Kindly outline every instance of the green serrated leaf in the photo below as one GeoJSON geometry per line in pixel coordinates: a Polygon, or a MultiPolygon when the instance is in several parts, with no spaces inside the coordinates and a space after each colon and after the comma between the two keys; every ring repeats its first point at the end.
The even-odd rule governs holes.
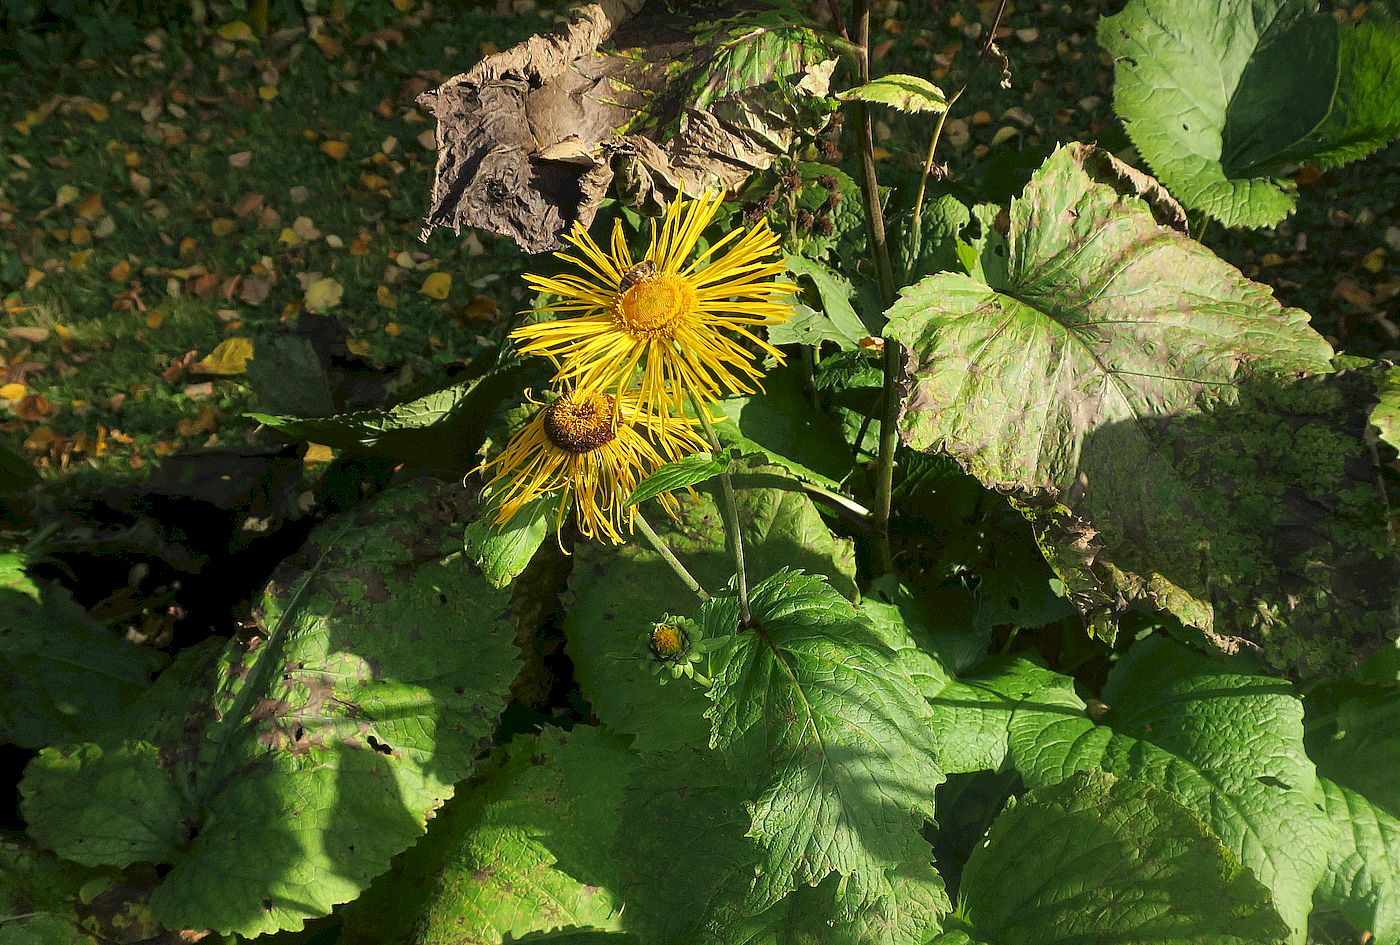
{"type": "Polygon", "coordinates": [[[491,514],[470,522],[464,532],[464,548],[493,587],[504,588],[527,567],[559,516],[559,505],[563,497],[557,492],[539,496],[523,506],[505,526],[498,526],[491,514]]]}
{"type": "Polygon", "coordinates": [[[974,672],[959,678],[948,677],[940,687],[924,689],[933,710],[939,764],[948,774],[999,770],[1006,764],[1010,748],[1010,724],[1015,713],[1039,707],[1052,712],[1063,706],[1073,713],[1076,700],[1073,680],[1020,657],[988,659],[974,672]]]}
{"type": "Polygon", "coordinates": [[[1330,168],[1364,156],[1400,133],[1400,74],[1392,66],[1400,52],[1400,28],[1383,20],[1346,26],[1329,14],[1318,13],[1314,0],[1133,0],[1122,12],[1099,22],[1098,40],[1115,58],[1115,106],[1132,140],[1159,178],[1185,206],[1206,212],[1230,226],[1269,226],[1286,217],[1296,206],[1291,184],[1280,176],[1284,164],[1309,160],[1330,168]]]}
{"type": "Polygon", "coordinates": [[[23,557],[16,553],[0,554],[0,741],[33,749],[85,736],[121,712],[143,692],[162,657],[129,641],[95,621],[62,586],[55,583],[40,588],[25,574],[23,557]]]}
{"type": "MultiPolygon", "coordinates": [[[[614,731],[635,736],[635,746],[642,750],[707,744],[710,726],[702,716],[708,703],[698,688],[684,684],[659,685],[640,662],[651,624],[666,614],[692,614],[700,604],[660,557],[644,543],[633,543],[614,549],[592,544],[575,546],[575,564],[565,602],[565,628],[576,677],[595,714],[614,731]]],[[[854,553],[850,541],[834,538],[810,500],[798,493],[767,489],[738,490],[739,517],[751,583],[790,565],[827,575],[844,594],[856,595],[854,553]]],[[[713,497],[702,489],[696,499],[682,498],[678,522],[662,516],[653,523],[660,536],[705,588],[718,593],[733,577],[733,560],[726,547],[721,515],[713,497]]]]}
{"type": "MultiPolygon", "coordinates": [[[[1054,786],[1033,790],[1000,815],[964,870],[958,916],[982,940],[999,945],[1038,945],[1051,941],[1095,942],[1110,945],[1276,945],[1285,941],[1289,934],[1265,890],[1190,810],[1150,783],[1117,779],[1102,772],[1084,772],[1054,786]]],[[[949,945],[958,939],[946,936],[935,941],[949,945]]]]}
{"type": "Polygon", "coordinates": [[[758,909],[750,889],[765,860],[761,848],[746,834],[749,825],[743,788],[712,753],[700,749],[653,753],[628,787],[617,844],[629,925],[648,941],[720,945],[921,945],[949,907],[945,890],[924,849],[921,854],[888,873],[886,880],[893,894],[876,904],[852,903],[835,875],[815,886],[804,886],[767,909],[758,909]]]}
{"type": "Polygon", "coordinates": [[[621,816],[623,789],[640,760],[620,740],[597,728],[580,726],[567,733],[551,728],[532,738],[519,737],[506,751],[506,763],[462,800],[472,808],[461,821],[454,853],[430,882],[433,887],[415,941],[420,945],[448,945],[466,941],[499,945],[532,935],[582,929],[609,932],[621,930],[616,859],[612,847],[621,816]]]}
{"type": "Polygon", "coordinates": [[[259,340],[253,359],[247,364],[247,378],[255,393],[262,416],[266,415],[317,418],[331,416],[335,410],[325,369],[311,341],[301,335],[283,334],[259,340]]]}
{"type": "Polygon", "coordinates": [[[297,557],[275,573],[255,612],[256,632],[221,649],[217,638],[187,652],[132,710],[91,742],[47,749],[29,766],[22,786],[24,814],[34,837],[70,860],[95,865],[146,861],[171,865],[151,900],[156,917],[169,928],[205,928],[248,935],[295,928],[359,894],[393,857],[422,835],[426,818],[471,770],[482,740],[492,733],[517,667],[508,600],[471,567],[443,561],[460,548],[461,522],[470,516],[460,488],[414,483],[319,526],[297,557]]]}
{"type": "Polygon", "coordinates": [[[1337,830],[1321,806],[1316,770],[1303,749],[1302,704],[1286,680],[1258,675],[1244,666],[1225,664],[1157,636],[1137,643],[1115,669],[1102,695],[1109,708],[1096,725],[1071,686],[1044,687],[1036,696],[1015,706],[1008,724],[1010,762],[1031,788],[1059,783],[1074,772],[1101,768],[1117,776],[1160,784],[1180,802],[1198,814],[1227,847],[1270,890],[1279,913],[1293,930],[1292,941],[1302,942],[1315,889],[1324,878],[1337,830]]]}
{"type": "Polygon", "coordinates": [[[940,113],[947,110],[948,103],[943,91],[927,80],[917,76],[896,73],[881,76],[865,84],[838,94],[837,97],[845,101],[854,100],[884,105],[907,113],[940,113]]]}
{"type": "Polygon", "coordinates": [[[1177,231],[1156,224],[1148,205],[1100,170],[1106,158],[1077,144],[1057,150],[1011,207],[1008,282],[1002,290],[959,274],[941,273],[906,289],[890,313],[889,334],[904,345],[911,390],[900,420],[901,436],[913,449],[950,455],[987,486],[1009,492],[1036,528],[1042,552],[1102,634],[1112,635],[1112,617],[1128,602],[1151,603],[1217,639],[1232,634],[1259,642],[1272,663],[1312,673],[1349,665],[1371,653],[1386,636],[1391,591],[1400,581],[1374,485],[1375,471],[1363,437],[1376,383],[1370,371],[1331,372],[1331,348],[1308,326],[1306,313],[1280,306],[1267,287],[1254,283],[1177,231]],[[1300,500],[1329,510],[1327,524],[1305,524],[1292,513],[1300,500]]]}
{"type": "Polygon", "coordinates": [[[833,872],[844,878],[855,902],[872,902],[890,894],[886,873],[917,853],[921,823],[933,817],[933,788],[944,779],[934,755],[931,711],[897,655],[845,598],[820,578],[785,569],[751,588],[752,629],[740,634],[737,599],[713,598],[695,617],[710,639],[727,637],[709,695],[714,704],[706,713],[712,724],[711,744],[738,769],[756,775],[751,834],[767,854],[754,895],[769,906],[797,887],[819,883],[833,872]]]}
{"type": "Polygon", "coordinates": [[[681,490],[709,480],[726,471],[729,467],[728,461],[717,459],[708,454],[698,454],[663,465],[645,478],[627,499],[626,506],[630,507],[665,493],[681,490]]]}

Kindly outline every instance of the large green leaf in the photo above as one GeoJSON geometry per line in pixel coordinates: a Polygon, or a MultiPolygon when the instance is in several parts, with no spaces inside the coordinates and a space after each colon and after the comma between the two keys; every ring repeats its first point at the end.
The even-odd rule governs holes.
{"type": "Polygon", "coordinates": [[[1353,791],[1323,777],[1320,781],[1326,810],[1336,824],[1338,840],[1331,853],[1326,874],[1314,896],[1318,910],[1336,909],[1360,932],[1372,932],[1375,941],[1383,945],[1400,941],[1400,820],[1353,791]]]}
{"type": "Polygon", "coordinates": [[[755,895],[767,906],[797,887],[819,883],[833,872],[848,880],[855,899],[869,902],[891,894],[886,873],[918,854],[922,822],[933,818],[933,788],[944,779],[935,757],[931,710],[895,652],[850,602],[820,578],[785,569],[751,588],[752,627],[738,634],[739,604],[733,597],[714,598],[696,616],[708,637],[728,635],[709,694],[714,704],[706,713],[713,723],[711,742],[737,769],[753,774],[752,835],[766,851],[755,895]]]}
{"type": "Polygon", "coordinates": [[[963,875],[958,916],[979,938],[995,945],[1040,945],[1047,942],[1083,942],[1104,945],[1272,945],[1286,940],[1289,931],[1270,903],[1268,893],[1189,809],[1152,784],[1115,778],[1102,772],[1085,772],[1053,786],[1032,790],[996,819],[985,842],[973,854],[963,875]]]}
{"type": "Polygon", "coordinates": [[[905,345],[909,388],[900,433],[914,449],[950,454],[987,486],[1011,491],[1037,526],[1042,550],[1100,633],[1111,637],[1119,610],[1145,602],[1170,611],[1226,648],[1239,647],[1238,636],[1260,643],[1273,663],[1312,674],[1362,659],[1384,639],[1397,576],[1365,436],[1376,381],[1370,371],[1329,372],[1331,350],[1300,311],[1282,308],[1269,292],[1182,235],[1156,223],[1146,202],[1121,190],[1106,157],[1084,146],[1067,146],[1049,158],[1011,209],[1009,277],[999,290],[964,275],[943,273],[908,287],[891,311],[890,334],[905,345]]]}
{"type": "Polygon", "coordinates": [[[95,945],[101,940],[84,927],[78,911],[78,892],[82,886],[100,874],[24,844],[0,840],[0,945],[95,945]]]}
{"type": "Polygon", "coordinates": [[[551,728],[532,738],[519,738],[508,748],[506,763],[462,800],[472,808],[459,823],[454,853],[430,882],[433,888],[416,940],[421,945],[451,945],[465,941],[496,945],[532,934],[573,929],[620,930],[617,868],[612,846],[620,821],[623,789],[638,761],[619,739],[600,729],[580,726],[567,733],[551,728]]]}
{"type": "Polygon", "coordinates": [[[1044,690],[1012,712],[1008,726],[1011,763],[1031,787],[1057,783],[1076,771],[1101,768],[1113,774],[1161,785],[1200,817],[1272,893],[1277,908],[1301,942],[1314,891],[1323,878],[1337,830],[1325,812],[1314,766],[1303,750],[1302,704],[1287,681],[1219,662],[1158,637],[1135,644],[1113,673],[1102,697],[1109,707],[1098,725],[1087,716],[1084,704],[1069,688],[1044,690]]]}
{"type": "MultiPolygon", "coordinates": [[[[675,747],[708,743],[709,725],[702,716],[708,704],[700,690],[685,683],[660,686],[641,665],[651,624],[665,615],[694,613],[700,603],[656,553],[640,540],[617,549],[594,544],[576,545],[573,571],[565,604],[565,629],[577,679],[595,714],[616,732],[635,735],[638,748],[675,747]]],[[[847,540],[834,538],[809,499],[800,494],[772,489],[741,489],[738,494],[740,524],[745,543],[750,582],[754,584],[788,565],[827,575],[844,594],[855,596],[853,547],[847,540]]],[[[733,558],[727,553],[721,516],[711,492],[700,490],[697,499],[682,498],[679,521],[653,517],[659,535],[708,591],[719,592],[733,577],[733,558]]]]}
{"type": "Polygon", "coordinates": [[[208,928],[248,935],[296,927],[357,895],[401,851],[422,835],[426,818],[468,773],[505,703],[516,665],[508,599],[465,562],[443,563],[459,545],[466,510],[460,488],[410,484],[318,527],[298,556],[275,573],[256,610],[257,629],[221,650],[217,639],[193,650],[162,676],[141,704],[91,742],[46,750],[30,765],[23,783],[24,814],[39,842],[79,863],[120,865],[143,860],[172,866],[151,901],[157,917],[170,928],[208,928]]]}
{"type": "Polygon", "coordinates": [[[756,448],[772,462],[786,467],[800,478],[811,479],[832,488],[848,476],[853,466],[850,451],[838,425],[831,417],[814,407],[804,394],[802,381],[795,367],[782,367],[769,372],[764,381],[765,391],[756,395],[726,398],[715,405],[733,422],[717,424],[717,434],[724,444],[736,446],[748,452],[756,448]]]}
{"type": "Polygon", "coordinates": [[[1307,702],[1307,749],[1322,775],[1364,796],[1396,817],[1400,817],[1400,782],[1394,774],[1400,770],[1400,687],[1360,686],[1344,683],[1320,686],[1310,693],[1307,702]]]}
{"type": "Polygon", "coordinates": [[[690,749],[650,755],[629,784],[617,845],[626,903],[624,922],[647,942],[695,945],[921,945],[949,907],[943,885],[926,852],[890,871],[886,880],[894,894],[864,906],[849,901],[835,875],[815,886],[804,886],[764,910],[753,894],[754,877],[765,861],[761,847],[746,834],[750,824],[742,786],[709,751],[690,749]]]}
{"type": "Polygon", "coordinates": [[[16,553],[0,555],[0,742],[35,748],[82,737],[119,713],[142,692],[159,660],[156,654],[121,638],[98,623],[58,584],[38,586],[25,574],[23,557],[16,553]]]}
{"type": "Polygon", "coordinates": [[[1097,36],[1115,60],[1115,106],[1133,142],[1164,184],[1188,207],[1201,210],[1231,226],[1269,226],[1293,211],[1296,198],[1280,175],[1289,162],[1311,161],[1330,168],[1364,156],[1400,133],[1400,71],[1393,66],[1400,53],[1400,28],[1383,21],[1344,25],[1330,14],[1317,13],[1315,0],[1133,0],[1121,13],[1101,20],[1097,36]]]}
{"type": "Polygon", "coordinates": [[[433,468],[464,472],[477,465],[475,453],[483,438],[486,423],[504,397],[515,397],[533,365],[519,361],[490,371],[476,379],[435,391],[413,400],[381,410],[368,410],[332,416],[278,416],[254,412],[248,416],[289,438],[309,441],[337,448],[357,449],[433,468]]]}

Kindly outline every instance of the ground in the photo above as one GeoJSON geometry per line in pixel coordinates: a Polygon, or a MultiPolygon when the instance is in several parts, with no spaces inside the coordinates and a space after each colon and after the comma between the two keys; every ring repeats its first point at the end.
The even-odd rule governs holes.
{"type": "MultiPolygon", "coordinates": [[[[559,6],[524,0],[463,4],[397,0],[392,4],[320,4],[318,16],[274,3],[264,30],[257,4],[211,3],[198,23],[184,7],[166,23],[136,23],[134,46],[96,59],[6,65],[0,177],[0,443],[40,472],[80,490],[102,481],[143,478],[164,455],[203,446],[271,441],[243,413],[286,399],[245,363],[279,336],[300,333],[330,369],[336,410],[393,401],[458,369],[498,341],[501,322],[525,304],[518,277],[526,261],[509,243],[485,233],[418,237],[427,205],[434,151],[432,120],[414,102],[419,93],[552,22],[559,6]]],[[[1395,146],[1338,172],[1298,171],[1299,212],[1272,231],[1205,229],[1205,242],[1249,275],[1273,286],[1283,302],[1310,310],[1319,329],[1350,354],[1394,357],[1400,332],[1387,314],[1400,287],[1400,212],[1395,199],[1400,150],[1395,146]]],[[[1122,6],[1022,1],[1009,4],[1001,45],[1011,60],[1012,87],[1000,90],[994,70],[983,69],[948,126],[940,158],[950,164],[953,180],[1005,201],[1056,141],[1097,140],[1133,161],[1136,157],[1112,111],[1112,65],[1092,37],[1097,16],[1122,6]]],[[[916,72],[956,89],[996,3],[876,2],[874,70],[916,72]]],[[[926,147],[928,121],[885,113],[877,127],[884,174],[892,184],[913,179],[926,147]]],[[[330,456],[314,446],[305,459],[312,467],[330,456]]]]}

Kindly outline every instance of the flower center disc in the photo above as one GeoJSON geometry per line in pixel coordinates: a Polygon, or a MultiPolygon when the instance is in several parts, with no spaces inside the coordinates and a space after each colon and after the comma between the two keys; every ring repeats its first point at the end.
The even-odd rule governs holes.
{"type": "Polygon", "coordinates": [[[659,274],[644,279],[626,290],[615,305],[616,316],[622,327],[635,336],[670,336],[676,321],[693,311],[695,303],[694,291],[687,281],[675,274],[659,274]]]}
{"type": "Polygon", "coordinates": [[[552,444],[565,451],[575,454],[582,454],[596,450],[615,439],[616,433],[613,423],[613,397],[605,394],[590,393],[577,398],[573,395],[565,395],[546,408],[543,425],[545,434],[552,444]]]}

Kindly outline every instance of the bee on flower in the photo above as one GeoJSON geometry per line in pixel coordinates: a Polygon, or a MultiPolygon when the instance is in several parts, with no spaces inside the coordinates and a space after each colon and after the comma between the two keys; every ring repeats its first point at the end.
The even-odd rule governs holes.
{"type": "Polygon", "coordinates": [[[581,254],[555,254],[581,271],[550,277],[525,274],[528,285],[558,298],[542,310],[564,317],[522,327],[512,333],[524,354],[547,356],[557,365],[556,378],[580,390],[607,391],[619,399],[632,385],[639,368],[638,401],[642,409],[669,424],[682,415],[688,394],[704,404],[726,395],[754,393],[764,372],[758,358],[765,354],[782,363],[782,354],[757,333],[759,328],[782,323],[792,316],[787,299],[798,288],[772,279],[786,270],[777,253],[780,237],[764,221],[750,229],[735,229],[698,254],[695,248],[723,202],[721,194],[707,194],[690,201],[678,195],[659,226],[653,222],[650,242],[642,258],[634,258],[626,244],[620,221],[616,221],[607,253],[577,224],[566,238],[581,254]]]}
{"type": "MultiPolygon", "coordinates": [[[[625,503],[640,481],[664,464],[709,449],[690,421],[663,423],[654,415],[642,410],[636,393],[613,394],[565,389],[551,403],[527,399],[540,408],[497,457],[479,468],[491,476],[486,488],[495,496],[497,527],[503,527],[526,505],[545,494],[562,492],[555,528],[561,524],[571,503],[576,510],[579,528],[584,537],[622,544],[622,530],[631,531],[634,510],[625,503]]],[[[678,501],[668,493],[657,497],[667,511],[674,514],[678,501]]]]}

